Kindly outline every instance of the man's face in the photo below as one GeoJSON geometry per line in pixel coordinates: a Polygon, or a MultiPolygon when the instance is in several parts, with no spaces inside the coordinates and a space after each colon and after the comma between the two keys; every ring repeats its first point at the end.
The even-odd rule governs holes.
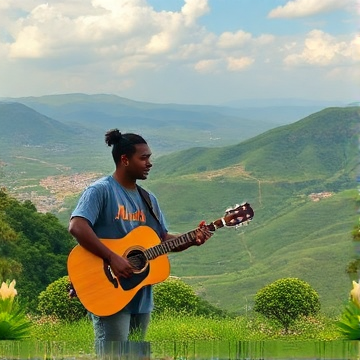
{"type": "Polygon", "coordinates": [[[145,180],[147,177],[149,172],[152,165],[150,158],[152,154],[150,149],[147,144],[135,144],[136,151],[129,160],[129,164],[127,168],[129,175],[135,179],[145,180]]]}

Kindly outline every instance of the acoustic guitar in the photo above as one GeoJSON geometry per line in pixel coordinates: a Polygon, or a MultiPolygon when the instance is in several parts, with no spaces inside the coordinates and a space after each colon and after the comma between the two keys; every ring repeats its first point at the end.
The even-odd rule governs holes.
{"type": "MultiPolygon", "coordinates": [[[[155,284],[166,280],[170,274],[170,264],[167,254],[179,246],[193,242],[196,238],[197,228],[173,239],[161,242],[155,231],[147,226],[138,226],[122,239],[100,239],[107,247],[117,254],[128,259],[134,270],[134,274],[129,278],[118,278],[114,275],[108,262],[86,250],[81,245],[76,245],[69,254],[67,264],[69,278],[79,299],[87,310],[99,316],[109,316],[119,311],[127,305],[142,287],[155,284]]],[[[205,225],[209,231],[213,232],[220,228],[226,227],[239,226],[248,222],[254,217],[254,211],[247,202],[226,210],[224,217],[205,225]]]]}

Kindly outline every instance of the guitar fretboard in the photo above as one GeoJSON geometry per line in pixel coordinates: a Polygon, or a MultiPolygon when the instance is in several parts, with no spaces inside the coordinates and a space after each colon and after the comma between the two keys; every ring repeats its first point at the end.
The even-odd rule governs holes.
{"type": "Polygon", "coordinates": [[[160,244],[148,249],[144,252],[145,255],[148,260],[152,260],[159,256],[163,255],[173,250],[182,245],[193,242],[196,238],[196,230],[192,230],[173,239],[165,241],[160,244]]]}
{"type": "MultiPolygon", "coordinates": [[[[191,243],[196,240],[196,233],[198,229],[195,229],[179,236],[173,239],[165,241],[159,244],[144,251],[144,254],[147,260],[152,260],[160,256],[170,252],[179,247],[186,244],[191,243]]],[[[247,220],[251,220],[253,216],[253,211],[247,203],[242,204],[244,205],[239,206],[235,209],[231,209],[225,217],[216,220],[206,226],[208,231],[214,232],[217,229],[225,226],[234,226],[239,224],[247,220]]]]}

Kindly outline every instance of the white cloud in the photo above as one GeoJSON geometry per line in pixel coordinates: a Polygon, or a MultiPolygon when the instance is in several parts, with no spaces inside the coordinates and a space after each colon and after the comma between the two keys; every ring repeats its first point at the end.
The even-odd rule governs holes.
{"type": "Polygon", "coordinates": [[[258,45],[266,45],[274,42],[275,40],[275,36],[273,35],[267,34],[263,34],[259,36],[259,37],[255,39],[255,43],[258,45]]]}
{"type": "Polygon", "coordinates": [[[197,18],[209,11],[207,0],[186,0],[180,12],[163,11],[157,12],[150,7],[145,0],[94,0],[85,8],[82,0],[72,0],[73,4],[81,4],[82,13],[75,7],[72,14],[65,2],[54,2],[53,5],[43,4],[36,6],[23,14],[10,29],[8,38],[15,39],[10,44],[12,58],[23,58],[56,57],[60,48],[64,58],[67,53],[75,53],[85,46],[90,46],[88,53],[100,54],[110,50],[113,56],[123,57],[125,55],[145,54],[152,55],[164,54],[194,38],[193,34],[201,34],[201,29],[196,23],[197,18]]]}
{"type": "Polygon", "coordinates": [[[354,0],[294,0],[287,2],[284,6],[280,6],[272,10],[268,15],[269,18],[289,18],[304,17],[326,12],[342,9],[346,7],[354,4],[354,0]]]}
{"type": "Polygon", "coordinates": [[[43,49],[45,41],[44,37],[37,27],[33,26],[27,26],[22,29],[17,36],[17,41],[10,45],[10,52],[9,54],[11,58],[39,58],[44,55],[43,49]]]}
{"type": "Polygon", "coordinates": [[[209,60],[202,60],[196,63],[194,67],[195,70],[200,73],[211,73],[217,70],[218,66],[220,62],[219,60],[207,59],[209,60]]]}
{"type": "MultiPolygon", "coordinates": [[[[284,60],[285,65],[296,66],[306,64],[323,66],[327,66],[331,64],[339,63],[346,56],[351,56],[350,54],[346,55],[349,44],[344,41],[339,41],[334,37],[320,30],[313,30],[308,35],[304,42],[303,47],[301,52],[287,55],[284,60]]],[[[289,48],[294,49],[293,44],[289,48]]]]}
{"type": "Polygon", "coordinates": [[[223,33],[219,36],[218,45],[221,48],[232,48],[241,46],[247,43],[252,40],[252,36],[251,34],[241,30],[240,30],[235,33],[229,32],[225,32],[223,33]]]}
{"type": "Polygon", "coordinates": [[[229,71],[241,71],[247,68],[254,63],[254,59],[253,59],[249,57],[243,57],[239,58],[229,57],[227,60],[227,67],[229,71]]]}
{"type": "Polygon", "coordinates": [[[150,40],[146,47],[150,54],[151,53],[156,54],[163,53],[167,52],[171,47],[172,41],[171,35],[165,32],[161,32],[161,33],[153,35],[150,40]]]}
{"type": "Polygon", "coordinates": [[[360,61],[360,37],[358,34],[350,43],[346,50],[344,51],[344,55],[349,57],[355,61],[360,61]]]}
{"type": "MultiPolygon", "coordinates": [[[[276,36],[270,33],[274,22],[267,19],[249,19],[251,24],[258,21],[256,33],[252,33],[240,17],[236,23],[229,23],[227,18],[210,24],[216,12],[208,6],[224,0],[183,0],[183,5],[176,10],[155,10],[147,0],[53,0],[46,3],[41,0],[0,0],[0,76],[3,80],[0,89],[1,95],[17,91],[34,95],[49,92],[114,92],[126,97],[129,93],[134,96],[153,97],[170,96],[175,91],[194,102],[201,93],[217,92],[216,86],[206,86],[206,92],[196,89],[194,84],[223,84],[220,96],[226,97],[226,90],[231,95],[241,92],[243,87],[239,88],[245,77],[251,84],[260,82],[271,89],[280,77],[285,84],[284,63],[286,67],[286,77],[295,74],[302,65],[301,71],[316,72],[322,65],[326,68],[324,72],[333,71],[334,77],[343,70],[336,72],[333,68],[346,69],[348,74],[354,71],[351,67],[356,61],[360,61],[360,39],[351,34],[331,35],[320,30],[315,30],[305,35],[300,32],[301,26],[291,29],[284,28],[281,34],[276,36]],[[164,90],[166,83],[173,83],[177,85],[164,90]],[[189,87],[194,88],[194,96],[188,91],[189,87]],[[22,87],[16,88],[22,81],[22,87]]],[[[306,0],[293,0],[272,11],[272,17],[293,17],[333,10],[349,4],[349,0],[306,0]]],[[[323,16],[317,22],[317,29],[328,20],[323,16]]],[[[351,15],[343,21],[353,21],[351,15]]],[[[303,24],[301,18],[296,24],[303,24]]]]}
{"type": "Polygon", "coordinates": [[[194,24],[196,20],[197,19],[202,16],[209,12],[208,0],[185,0],[185,3],[180,12],[184,15],[185,19],[185,24],[188,25],[194,24]]]}

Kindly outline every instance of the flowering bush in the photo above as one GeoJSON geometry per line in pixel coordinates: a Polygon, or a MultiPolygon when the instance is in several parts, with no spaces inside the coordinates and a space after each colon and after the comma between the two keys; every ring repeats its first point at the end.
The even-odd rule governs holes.
{"type": "Polygon", "coordinates": [[[348,339],[353,340],[360,340],[360,284],[353,280],[353,288],[350,293],[350,298],[337,324],[340,328],[340,330],[348,339]]]}
{"type": "Polygon", "coordinates": [[[17,294],[17,290],[15,288],[16,281],[14,280],[12,281],[2,282],[0,289],[0,340],[12,340],[19,339],[23,338],[27,336],[30,330],[32,324],[26,317],[26,315],[15,298],[17,294]]]}

